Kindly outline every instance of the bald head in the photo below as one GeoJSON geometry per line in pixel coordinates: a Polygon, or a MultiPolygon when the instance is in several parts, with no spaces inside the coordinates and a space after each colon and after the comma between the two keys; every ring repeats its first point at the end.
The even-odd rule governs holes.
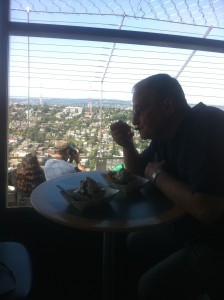
{"type": "Polygon", "coordinates": [[[190,109],[185,98],[184,92],[178,81],[167,74],[157,74],[139,81],[133,88],[133,115],[132,122],[136,127],[140,128],[139,132],[142,139],[163,138],[171,138],[176,132],[180,124],[183,120],[190,109]]]}
{"type": "Polygon", "coordinates": [[[164,99],[166,97],[172,97],[175,102],[181,106],[182,104],[186,105],[187,103],[184,92],[180,84],[176,79],[172,77],[167,74],[157,74],[152,76],[151,76],[144,79],[135,84],[133,88],[133,93],[137,93],[141,90],[145,90],[145,91],[150,97],[155,99],[159,101],[160,100],[164,99]]]}

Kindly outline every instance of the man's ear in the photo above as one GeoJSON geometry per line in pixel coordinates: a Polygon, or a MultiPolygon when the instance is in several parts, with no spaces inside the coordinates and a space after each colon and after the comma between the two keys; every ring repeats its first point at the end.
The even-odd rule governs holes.
{"type": "Polygon", "coordinates": [[[173,115],[175,111],[175,103],[172,97],[169,96],[167,97],[163,100],[163,108],[165,116],[168,117],[173,115]]]}

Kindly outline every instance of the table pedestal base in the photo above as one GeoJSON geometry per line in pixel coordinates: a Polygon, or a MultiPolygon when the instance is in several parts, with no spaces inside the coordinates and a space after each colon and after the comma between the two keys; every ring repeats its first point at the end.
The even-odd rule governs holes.
{"type": "Polygon", "coordinates": [[[105,300],[113,300],[114,298],[114,262],[115,242],[115,233],[105,232],[103,234],[103,260],[102,281],[102,299],[105,300]]]}

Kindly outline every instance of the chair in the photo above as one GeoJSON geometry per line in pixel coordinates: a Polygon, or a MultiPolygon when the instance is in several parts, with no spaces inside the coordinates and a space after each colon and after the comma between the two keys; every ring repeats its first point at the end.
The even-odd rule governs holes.
{"type": "Polygon", "coordinates": [[[0,242],[0,300],[19,300],[26,299],[31,291],[32,275],[32,269],[30,257],[28,252],[26,248],[21,244],[17,242],[0,242]]]}

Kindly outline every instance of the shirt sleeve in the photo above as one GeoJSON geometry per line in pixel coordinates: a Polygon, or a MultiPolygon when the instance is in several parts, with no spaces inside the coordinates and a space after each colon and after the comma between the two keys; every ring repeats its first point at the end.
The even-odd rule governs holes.
{"type": "Polygon", "coordinates": [[[152,162],[156,160],[157,158],[157,148],[156,141],[151,140],[150,144],[140,155],[142,162],[144,166],[145,168],[149,162],[152,162]]]}

